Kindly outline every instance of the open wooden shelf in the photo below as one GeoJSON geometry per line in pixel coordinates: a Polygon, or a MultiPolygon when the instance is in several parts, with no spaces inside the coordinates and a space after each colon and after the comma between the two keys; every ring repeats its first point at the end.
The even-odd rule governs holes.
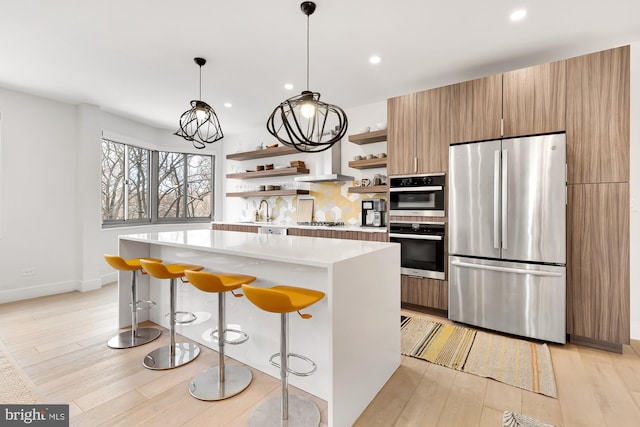
{"type": "Polygon", "coordinates": [[[310,194],[308,190],[275,190],[271,191],[260,191],[240,192],[236,192],[226,193],[226,197],[252,197],[275,196],[285,196],[306,195],[310,194]]]}
{"type": "Polygon", "coordinates": [[[387,129],[363,133],[359,134],[349,135],[348,140],[351,142],[359,145],[385,141],[387,140],[387,129]]]}
{"type": "Polygon", "coordinates": [[[226,159],[233,160],[248,160],[271,157],[287,155],[301,152],[292,147],[280,146],[273,148],[267,148],[253,151],[230,154],[226,155],[226,159]]]}
{"type": "Polygon", "coordinates": [[[386,193],[388,189],[389,188],[385,185],[381,185],[379,186],[357,187],[349,187],[348,192],[351,193],[386,193]]]}
{"type": "Polygon", "coordinates": [[[386,157],[382,158],[378,158],[359,160],[349,161],[348,166],[352,168],[359,169],[366,169],[382,167],[386,167],[387,163],[387,158],[386,157]]]}
{"type": "Polygon", "coordinates": [[[236,179],[244,179],[261,178],[282,176],[291,175],[300,175],[309,174],[309,170],[305,168],[293,167],[286,168],[269,170],[251,172],[233,173],[226,175],[227,178],[236,179]]]}

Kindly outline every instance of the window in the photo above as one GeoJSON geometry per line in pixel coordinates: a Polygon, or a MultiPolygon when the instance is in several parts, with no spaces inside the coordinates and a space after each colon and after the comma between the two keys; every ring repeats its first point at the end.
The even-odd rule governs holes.
{"type": "Polygon", "coordinates": [[[184,218],[188,219],[201,218],[211,218],[212,204],[212,157],[199,155],[167,152],[158,152],[158,216],[159,220],[171,218],[184,218]]]}
{"type": "Polygon", "coordinates": [[[212,220],[213,204],[213,156],[207,156],[173,152],[153,151],[104,139],[102,143],[102,212],[103,226],[107,226],[140,223],[179,222],[206,220],[212,220]]]}

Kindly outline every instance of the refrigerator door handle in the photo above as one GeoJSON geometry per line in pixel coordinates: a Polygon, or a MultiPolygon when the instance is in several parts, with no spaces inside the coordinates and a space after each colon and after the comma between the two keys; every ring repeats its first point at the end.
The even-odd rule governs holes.
{"type": "Polygon", "coordinates": [[[500,184],[500,151],[495,149],[494,156],[494,192],[493,199],[494,203],[493,210],[494,214],[493,223],[493,232],[494,248],[499,250],[500,246],[499,223],[500,195],[500,190],[499,192],[500,184]]]}
{"type": "Polygon", "coordinates": [[[495,271],[511,273],[520,274],[524,274],[540,276],[558,277],[562,277],[561,273],[545,271],[540,271],[523,269],[513,268],[494,266],[474,264],[457,261],[452,261],[451,265],[459,267],[471,268],[475,269],[495,271]]]}
{"type": "Polygon", "coordinates": [[[502,249],[508,249],[507,240],[508,222],[507,218],[508,196],[508,150],[504,149],[506,150],[502,150],[502,187],[501,185],[502,192],[501,196],[502,210],[501,221],[502,219],[502,249]]]}

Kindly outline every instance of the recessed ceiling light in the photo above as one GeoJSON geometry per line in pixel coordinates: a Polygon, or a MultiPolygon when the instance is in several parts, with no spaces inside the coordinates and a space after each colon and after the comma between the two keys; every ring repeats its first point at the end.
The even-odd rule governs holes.
{"type": "Polygon", "coordinates": [[[233,107],[232,106],[232,104],[228,102],[226,102],[225,104],[224,102],[224,107],[229,108],[233,107]]]}
{"type": "Polygon", "coordinates": [[[293,85],[290,83],[286,83],[284,86],[285,89],[287,90],[291,90],[293,89],[293,85]]]}
{"type": "Polygon", "coordinates": [[[527,11],[524,9],[514,11],[510,16],[510,19],[513,21],[517,21],[522,19],[527,15],[527,11]]]}
{"type": "Polygon", "coordinates": [[[374,55],[369,58],[369,62],[372,64],[378,64],[382,61],[381,60],[380,56],[374,55]]]}

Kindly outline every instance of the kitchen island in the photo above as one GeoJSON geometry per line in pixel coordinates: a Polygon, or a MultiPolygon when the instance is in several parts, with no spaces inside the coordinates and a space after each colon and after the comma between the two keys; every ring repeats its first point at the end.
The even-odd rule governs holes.
{"type": "MultiPolygon", "coordinates": [[[[177,262],[201,265],[210,272],[232,272],[257,276],[256,286],[269,287],[281,284],[315,289],[326,293],[325,298],[303,311],[314,316],[308,321],[292,313],[290,319],[290,351],[305,355],[317,363],[319,369],[310,377],[289,376],[290,384],[327,401],[329,426],[351,426],[400,364],[400,245],[392,243],[249,233],[205,229],[125,235],[120,237],[120,255],[126,258],[149,256],[162,259],[167,263],[177,262]]],[[[251,339],[241,345],[225,347],[226,355],[279,379],[279,370],[268,363],[270,355],[279,351],[280,316],[261,311],[244,298],[227,297],[226,306],[228,328],[245,331],[251,339]]],[[[212,349],[218,348],[209,335],[217,322],[217,296],[201,292],[189,284],[178,284],[177,310],[194,312],[198,318],[193,324],[177,327],[177,332],[212,349]]],[[[149,311],[149,320],[168,328],[168,322],[164,316],[169,307],[169,282],[142,276],[139,282],[140,299],[152,299],[159,304],[149,311]]],[[[130,292],[128,277],[119,277],[119,327],[128,327],[131,323],[128,297],[130,292]]]]}

